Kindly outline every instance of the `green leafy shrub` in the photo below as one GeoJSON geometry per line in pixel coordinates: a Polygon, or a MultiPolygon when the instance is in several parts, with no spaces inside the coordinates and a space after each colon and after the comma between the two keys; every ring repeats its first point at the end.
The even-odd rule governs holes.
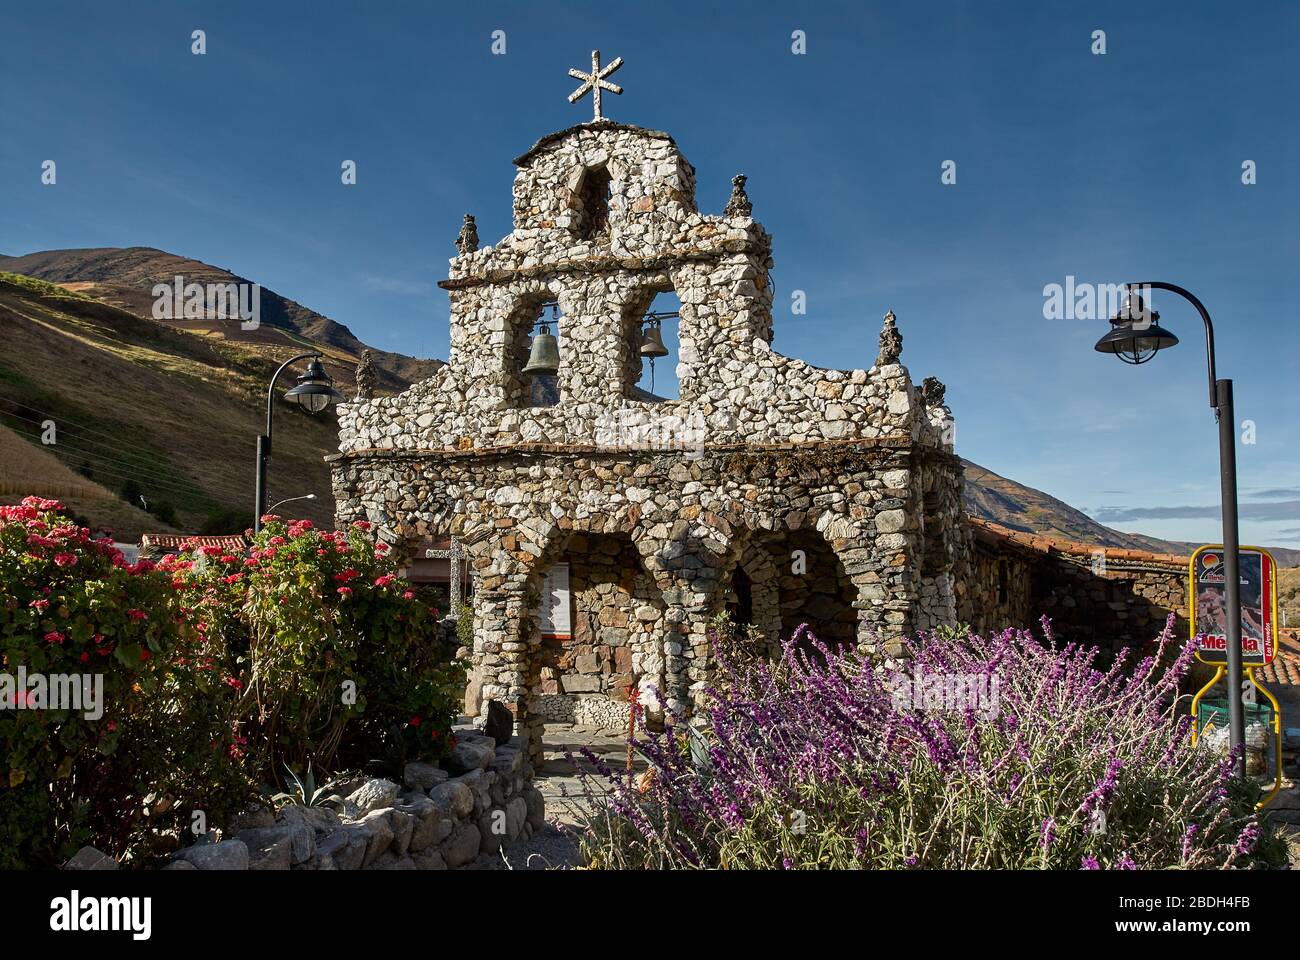
{"type": "Polygon", "coordinates": [[[184,658],[186,629],[178,618],[179,607],[167,580],[153,573],[151,564],[128,565],[108,540],[92,540],[87,530],[70,522],[57,502],[28,497],[21,506],[0,508],[0,646],[9,696],[0,717],[0,866],[55,864],[86,841],[120,855],[145,831],[158,833],[195,808],[217,811],[247,794],[242,776],[224,777],[222,751],[229,746],[229,730],[221,726],[226,713],[194,678],[195,666],[184,658]],[[83,699],[63,702],[59,710],[30,683],[38,675],[52,686],[60,676],[72,679],[83,699]]]}
{"type": "Polygon", "coordinates": [[[190,616],[208,646],[230,666],[231,683],[239,692],[235,720],[254,769],[276,773],[285,766],[299,770],[310,764],[329,769],[338,761],[359,766],[378,759],[389,769],[414,756],[436,758],[442,756],[464,683],[463,668],[448,661],[436,638],[436,616],[397,575],[385,544],[374,540],[363,523],[343,532],[317,530],[307,519],[287,524],[268,516],[247,557],[228,555],[213,547],[167,564],[179,581],[190,616]]]}
{"type": "Polygon", "coordinates": [[[25,709],[0,709],[0,868],[56,865],[86,842],[117,857],[147,861],[182,844],[191,830],[223,826],[254,794],[254,784],[282,780],[282,768],[329,767],[335,760],[359,767],[377,760],[396,769],[409,757],[439,758],[445,750],[464,685],[464,669],[449,660],[437,636],[436,612],[419,601],[362,524],[339,534],[270,518],[246,557],[208,548],[154,563],[127,564],[113,545],[71,522],[56,502],[30,498],[18,507],[0,507],[0,692],[25,709]],[[87,675],[102,681],[101,714],[28,700],[28,687],[13,688],[20,667],[26,676],[87,675]]]}

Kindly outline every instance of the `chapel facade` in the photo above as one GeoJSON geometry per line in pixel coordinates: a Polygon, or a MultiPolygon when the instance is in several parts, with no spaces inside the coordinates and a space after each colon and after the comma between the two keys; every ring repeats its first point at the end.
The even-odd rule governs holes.
{"type": "Polygon", "coordinates": [[[425,544],[450,538],[468,573],[474,626],[469,710],[489,698],[505,702],[538,757],[544,720],[624,723],[632,689],[651,712],[692,713],[711,674],[710,622],[722,612],[751,627],[768,653],[805,622],[821,640],[889,651],[906,633],[956,620],[954,568],[964,548],[960,464],[952,449],[952,417],[936,379],[916,386],[900,361],[901,337],[891,312],[875,352],[874,324],[856,369],[822,369],[773,350],[772,239],[755,218],[743,177],[734,178],[731,199],[719,214],[696,208],[696,172],[669,134],[601,118],[546,136],[514,161],[513,231],[493,246],[481,246],[468,215],[442,287],[450,297],[451,350],[447,365],[401,394],[340,405],[339,453],[331,458],[338,524],[368,519],[400,556],[417,556],[425,544]],[[640,387],[650,305],[661,292],[677,295],[677,399],[663,399],[640,387]],[[539,320],[556,339],[558,364],[538,373],[539,320]]]}

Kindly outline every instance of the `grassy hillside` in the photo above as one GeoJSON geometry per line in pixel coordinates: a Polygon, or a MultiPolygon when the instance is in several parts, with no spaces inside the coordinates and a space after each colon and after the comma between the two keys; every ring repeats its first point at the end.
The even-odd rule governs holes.
{"type": "MultiPolygon", "coordinates": [[[[69,481],[66,473],[44,468],[52,455],[67,470],[114,493],[139,491],[156,515],[146,518],[86,502],[83,512],[94,525],[116,526],[119,537],[146,529],[167,530],[168,504],[175,513],[174,525],[190,531],[234,532],[251,523],[255,442],[264,421],[264,390],[277,362],[266,351],[178,330],[39,280],[0,273],[0,405],[0,423],[33,447],[25,456],[5,457],[13,476],[48,485],[69,481]],[[40,444],[43,423],[54,422],[57,442],[48,446],[40,444]]],[[[332,510],[328,471],[321,458],[336,446],[336,426],[331,409],[314,418],[290,404],[278,400],[275,445],[269,475],[269,502],[314,491],[320,499],[295,503],[293,514],[329,523],[332,510]]],[[[286,359],[293,348],[285,346],[277,354],[286,359]]]]}
{"type": "Polygon", "coordinates": [[[0,426],[0,502],[15,502],[28,495],[57,499],[72,511],[73,515],[94,527],[109,530],[117,539],[135,540],[142,531],[173,532],[171,528],[139,507],[126,503],[113,490],[72,470],[47,449],[42,449],[7,427],[0,426]]]}
{"type": "Polygon", "coordinates": [[[1119,548],[1175,553],[1185,552],[1181,545],[1151,537],[1114,530],[1094,520],[1079,510],[1054,497],[1001,476],[977,464],[963,460],[965,479],[964,503],[968,513],[981,518],[991,520],[1012,529],[1043,534],[1052,538],[1119,548]]]}

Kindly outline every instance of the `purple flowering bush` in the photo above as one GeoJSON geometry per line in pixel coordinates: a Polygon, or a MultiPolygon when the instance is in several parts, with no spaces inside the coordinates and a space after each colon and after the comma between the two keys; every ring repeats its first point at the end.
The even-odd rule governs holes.
{"type": "Polygon", "coordinates": [[[697,730],[676,717],[664,733],[633,742],[651,768],[634,782],[588,755],[588,795],[598,798],[583,844],[592,866],[608,868],[754,868],[1125,869],[1257,867],[1284,863],[1285,847],[1255,815],[1256,788],[1231,779],[1232,762],[1191,744],[1186,700],[1178,688],[1191,663],[1191,644],[1177,651],[1171,617],[1150,654],[1132,664],[1127,650],[1105,671],[1095,666],[1096,648],[1056,645],[1046,618],[1041,642],[1031,632],[1011,630],[986,638],[948,630],[921,636],[909,645],[907,658],[893,668],[850,650],[831,650],[799,628],[776,663],[735,664],[723,657],[697,730]]]}

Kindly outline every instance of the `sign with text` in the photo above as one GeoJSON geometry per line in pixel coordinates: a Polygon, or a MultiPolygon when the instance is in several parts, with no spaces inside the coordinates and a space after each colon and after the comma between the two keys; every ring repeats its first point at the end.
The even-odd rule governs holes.
{"type": "MultiPolygon", "coordinates": [[[[1241,614],[1242,664],[1247,667],[1265,665],[1274,659],[1277,647],[1277,606],[1275,564],[1267,550],[1256,547],[1239,547],[1239,594],[1241,614]]],[[[1226,624],[1227,616],[1223,549],[1221,545],[1206,545],[1197,549],[1191,559],[1189,575],[1189,616],[1193,638],[1197,641],[1196,657],[1203,662],[1219,664],[1227,662],[1226,624]]]]}
{"type": "Polygon", "coordinates": [[[570,609],[569,567],[568,563],[555,563],[548,573],[543,584],[541,594],[540,630],[541,636],[566,640],[571,639],[572,631],[570,609]]]}

